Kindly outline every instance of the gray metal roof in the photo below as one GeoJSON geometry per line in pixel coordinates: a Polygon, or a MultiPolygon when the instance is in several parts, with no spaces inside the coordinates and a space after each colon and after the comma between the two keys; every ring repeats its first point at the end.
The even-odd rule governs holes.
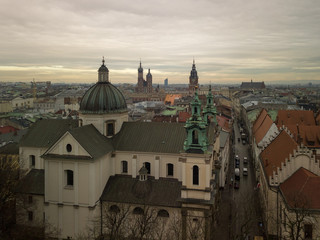
{"type": "Polygon", "coordinates": [[[78,121],[71,119],[45,119],[39,120],[30,127],[26,135],[23,136],[20,142],[20,146],[27,147],[39,147],[48,148],[58,140],[68,129],[75,128],[78,126],[78,121]]]}
{"type": "Polygon", "coordinates": [[[86,125],[82,127],[76,128],[69,130],[70,133],[85,150],[94,158],[98,158],[109,152],[113,151],[112,140],[102,135],[94,126],[90,124],[91,125],[86,125]]]}
{"type": "Polygon", "coordinates": [[[221,130],[220,133],[220,148],[224,148],[226,143],[229,136],[229,133],[221,130]]]}
{"type": "Polygon", "coordinates": [[[182,183],[175,179],[170,179],[160,178],[158,181],[152,178],[145,181],[140,181],[136,178],[132,178],[132,176],[122,175],[117,175],[110,177],[101,197],[103,201],[117,202],[121,203],[140,204],[171,207],[180,207],[181,205],[180,199],[181,189],[182,183]]]}
{"type": "Polygon", "coordinates": [[[33,169],[24,177],[23,177],[17,187],[17,190],[15,190],[19,193],[32,194],[40,195],[44,195],[44,170],[42,169],[33,169]]]}
{"type": "Polygon", "coordinates": [[[116,150],[123,151],[143,152],[168,153],[180,153],[180,151],[183,151],[183,145],[187,135],[184,127],[185,123],[170,123],[148,122],[124,122],[121,130],[114,138],[114,146],[116,150]]]}
{"type": "Polygon", "coordinates": [[[8,154],[19,155],[19,147],[18,143],[10,142],[12,143],[9,143],[1,147],[0,148],[0,154],[8,154]]]}

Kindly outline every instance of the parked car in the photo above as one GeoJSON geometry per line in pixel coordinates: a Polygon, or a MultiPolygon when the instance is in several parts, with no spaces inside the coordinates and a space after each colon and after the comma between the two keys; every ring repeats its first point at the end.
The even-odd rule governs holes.
{"type": "Polygon", "coordinates": [[[243,163],[246,164],[248,163],[248,161],[247,157],[244,157],[243,159],[243,163]]]}
{"type": "Polygon", "coordinates": [[[235,180],[240,180],[240,169],[239,168],[235,168],[235,180]]]}
{"type": "Polygon", "coordinates": [[[237,182],[234,182],[234,189],[239,189],[239,182],[235,181],[237,182]]]}
{"type": "Polygon", "coordinates": [[[243,168],[243,176],[248,176],[248,169],[247,168],[243,168]]]}
{"type": "Polygon", "coordinates": [[[238,161],[236,161],[235,166],[235,168],[239,168],[240,166],[240,162],[238,161]]]}

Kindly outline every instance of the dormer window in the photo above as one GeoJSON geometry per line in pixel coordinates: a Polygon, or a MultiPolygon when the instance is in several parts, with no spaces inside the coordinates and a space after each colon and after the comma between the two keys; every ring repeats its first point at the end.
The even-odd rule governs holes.
{"type": "Polygon", "coordinates": [[[145,167],[145,163],[139,171],[139,180],[141,181],[145,181],[147,180],[148,172],[147,168],[145,167]]]}

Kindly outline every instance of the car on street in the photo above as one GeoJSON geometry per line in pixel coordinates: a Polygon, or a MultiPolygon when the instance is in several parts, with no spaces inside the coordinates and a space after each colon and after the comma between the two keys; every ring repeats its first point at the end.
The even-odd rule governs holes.
{"type": "Polygon", "coordinates": [[[237,182],[234,182],[234,189],[239,189],[239,182],[235,181],[237,182]]]}
{"type": "Polygon", "coordinates": [[[240,169],[239,168],[235,168],[235,180],[240,180],[240,169]]]}
{"type": "Polygon", "coordinates": [[[240,166],[240,162],[238,161],[236,161],[235,166],[235,168],[239,168],[240,166]]]}
{"type": "Polygon", "coordinates": [[[248,176],[248,169],[247,168],[243,168],[243,176],[248,176]]]}
{"type": "Polygon", "coordinates": [[[246,164],[248,163],[248,161],[247,157],[244,157],[243,159],[243,163],[246,164]]]}

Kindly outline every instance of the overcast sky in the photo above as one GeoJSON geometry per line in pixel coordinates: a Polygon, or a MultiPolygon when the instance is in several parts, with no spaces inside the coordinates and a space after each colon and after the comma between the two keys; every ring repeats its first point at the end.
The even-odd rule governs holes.
{"type": "Polygon", "coordinates": [[[168,78],[170,83],[187,83],[194,56],[200,84],[249,81],[265,81],[320,80],[320,0],[157,0],[103,0],[63,0],[59,1],[41,0],[0,0],[0,81],[30,81],[34,78],[38,81],[93,83],[97,81],[97,70],[101,64],[102,55],[106,57],[106,63],[112,83],[136,83],[138,66],[141,58],[145,76],[149,67],[153,76],[153,82],[162,84],[164,79],[168,78]]]}

